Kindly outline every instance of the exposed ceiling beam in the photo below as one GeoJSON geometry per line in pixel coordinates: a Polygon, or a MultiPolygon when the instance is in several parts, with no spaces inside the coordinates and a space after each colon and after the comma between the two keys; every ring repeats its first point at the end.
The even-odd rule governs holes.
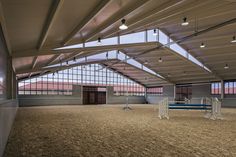
{"type": "MultiPolygon", "coordinates": [[[[232,24],[236,22],[236,18],[234,18],[229,20],[228,20],[224,22],[217,24],[211,27],[207,28],[203,30],[201,30],[190,35],[184,37],[176,41],[175,42],[175,43],[179,43],[179,44],[185,41],[189,40],[194,37],[201,35],[214,30],[221,28],[227,25],[232,24]]],[[[158,46],[155,48],[150,49],[143,52],[138,55],[136,55],[136,58],[140,58],[139,57],[151,52],[160,48],[165,47],[165,45],[160,45],[162,46],[158,46]]],[[[219,78],[220,78],[214,70],[213,73],[213,74],[219,78]]],[[[177,55],[179,54],[174,53],[177,55]]],[[[191,60],[190,62],[192,63],[191,60]]]]}
{"type": "MultiPolygon", "coordinates": [[[[184,3],[185,2],[187,1],[185,0],[178,1],[180,0],[178,0],[176,1],[171,0],[166,2],[154,9],[149,12],[146,13],[132,20],[132,19],[126,23],[128,23],[129,28],[131,28],[136,25],[140,22],[146,19],[155,16],[153,15],[157,15],[163,12],[171,9],[184,3]]],[[[115,35],[120,31],[116,29],[113,30],[109,32],[109,33],[105,35],[105,37],[109,37],[115,35]]]]}
{"type": "Polygon", "coordinates": [[[98,46],[91,47],[77,48],[69,49],[59,50],[43,49],[40,51],[35,50],[37,49],[33,49],[25,51],[20,51],[16,53],[13,53],[13,58],[25,57],[36,56],[45,55],[58,54],[62,54],[76,52],[78,52],[76,53],[84,51],[88,52],[97,51],[101,51],[118,50],[127,48],[144,47],[154,47],[158,45],[160,45],[156,42],[142,42],[144,43],[139,43],[121,44],[112,45],[98,46]]]}
{"type": "MultiPolygon", "coordinates": [[[[236,6],[232,5],[223,5],[222,7],[222,2],[220,5],[219,3],[215,6],[213,5],[212,4],[210,9],[208,4],[207,9],[206,11],[205,9],[207,8],[201,8],[201,11],[200,13],[199,10],[193,11],[191,11],[188,15],[188,22],[193,23],[195,22],[196,18],[194,18],[197,14],[197,19],[198,23],[202,23],[201,19],[202,20],[210,20],[214,18],[219,18],[219,16],[227,16],[227,14],[235,14],[236,10],[233,8],[236,6]],[[203,11],[202,11],[203,9],[205,10],[203,11]]],[[[159,23],[159,28],[163,28],[174,27],[179,26],[179,20],[173,19],[174,20],[169,20],[160,24],[159,23]]],[[[181,30],[180,32],[176,31],[174,34],[181,35],[181,30]]],[[[194,29],[194,28],[187,33],[193,33],[194,29]],[[191,31],[193,32],[190,32],[191,31]]],[[[173,36],[173,32],[172,34],[171,32],[171,36],[173,36]]],[[[185,35],[187,35],[186,33],[185,35]]]]}
{"type": "Polygon", "coordinates": [[[150,84],[146,84],[146,88],[156,87],[160,86],[164,86],[171,85],[173,84],[163,83],[159,84],[157,83],[153,83],[155,84],[152,83],[150,84]]]}
{"type": "Polygon", "coordinates": [[[54,0],[51,6],[49,14],[47,17],[46,21],[42,30],[42,32],[38,43],[37,48],[38,49],[40,50],[43,46],[46,40],[51,28],[52,28],[53,23],[55,20],[64,1],[65,0],[54,0]]]}
{"type": "Polygon", "coordinates": [[[236,72],[234,71],[231,71],[227,72],[222,72],[221,75],[225,76],[229,76],[236,75],[236,72]]]}
{"type": "MultiPolygon", "coordinates": [[[[192,27],[188,29],[183,30],[185,31],[176,30],[176,31],[169,34],[170,37],[180,36],[184,36],[189,35],[193,33],[195,33],[194,27],[193,29],[192,27]]],[[[229,31],[229,32],[226,33],[228,34],[220,34],[222,32],[217,32],[213,35],[215,36],[205,36],[207,38],[209,38],[214,37],[212,38],[217,37],[223,36],[224,38],[224,35],[230,34],[233,33],[229,31]]],[[[199,26],[198,30],[202,30],[208,27],[212,26],[213,25],[209,25],[205,26],[207,25],[200,27],[199,26]]],[[[234,32],[233,29],[232,31],[234,32]]],[[[204,36],[203,37],[201,38],[204,38],[204,36]]],[[[197,39],[199,39],[198,37],[197,39]]]]}
{"type": "Polygon", "coordinates": [[[230,40],[229,43],[230,44],[219,45],[219,44],[216,46],[210,46],[206,47],[203,49],[199,47],[197,47],[187,50],[190,52],[195,51],[199,51],[212,50],[220,48],[232,48],[236,47],[236,44],[234,44],[230,43],[230,40]]]}
{"type": "MultiPolygon", "coordinates": [[[[61,8],[64,1],[65,0],[54,0],[50,8],[50,10],[46,20],[39,39],[37,47],[37,50],[40,51],[43,46],[44,45],[51,28],[52,28],[53,23],[55,20],[57,16],[60,9],[61,8]]],[[[32,63],[32,69],[34,69],[36,65],[38,60],[38,56],[35,56],[32,63]]],[[[30,77],[32,73],[30,73],[29,76],[30,77]]]]}
{"type": "MultiPolygon", "coordinates": [[[[159,77],[159,76],[153,75],[153,76],[156,76],[158,78],[162,80],[164,80],[170,83],[174,84],[175,83],[168,79],[167,78],[164,78],[164,76],[159,77]],[[162,77],[163,77],[163,78],[162,77]],[[164,79],[163,78],[164,78],[164,79]]],[[[157,72],[156,70],[154,70],[147,65],[143,65],[146,66],[148,68],[154,71],[154,72],[157,73],[158,75],[161,75],[161,74],[159,74],[159,72],[157,72]]],[[[123,53],[127,55],[127,52],[126,51],[121,51],[123,53]]],[[[142,70],[143,72],[146,72],[145,70],[142,69],[139,69],[142,70]]],[[[119,64],[119,63],[122,63],[122,61],[117,61],[120,62],[118,63],[119,64]]],[[[117,63],[115,63],[112,65],[113,66],[114,64],[117,64],[117,63]]],[[[132,56],[128,56],[132,58],[132,56]]],[[[137,67],[134,67],[138,69],[137,67]]],[[[110,65],[109,67],[111,67],[110,65]]],[[[140,63],[140,62],[139,63],[140,63]]]]}
{"type": "MultiPolygon", "coordinates": [[[[33,72],[35,73],[31,75],[31,79],[32,78],[38,77],[45,74],[49,74],[53,72],[55,72],[59,70],[64,70],[78,66],[86,65],[91,64],[99,64],[100,62],[103,63],[107,60],[101,60],[99,61],[92,61],[83,63],[79,63],[67,66],[65,65],[66,66],[61,66],[49,68],[44,68],[42,69],[38,68],[34,70],[37,72],[33,72]]],[[[22,74],[30,72],[33,73],[32,68],[31,70],[23,69],[25,70],[21,70],[19,71],[20,75],[22,72],[22,74]]],[[[22,80],[20,81],[30,78],[27,76],[19,79],[20,80],[22,80]]]]}
{"type": "Polygon", "coordinates": [[[34,57],[32,64],[31,70],[32,69],[34,69],[36,65],[38,58],[39,57],[34,57]]]}
{"type": "MultiPolygon", "coordinates": [[[[153,59],[154,60],[155,58],[156,62],[158,58],[159,59],[161,57],[167,59],[174,59],[177,57],[171,54],[163,53],[157,53],[155,54],[148,54],[144,56],[141,58],[139,59],[142,60],[148,59],[152,60],[153,59]]],[[[132,53],[129,52],[126,54],[131,55],[133,56],[132,53]]]]}
{"type": "Polygon", "coordinates": [[[95,16],[99,14],[109,3],[112,0],[101,0],[98,5],[94,8],[93,9],[89,14],[89,15],[84,18],[71,32],[65,37],[61,45],[65,45],[69,44],[69,43],[75,35],[77,33],[81,31],[87,24],[93,20],[95,16]]]}
{"type": "Polygon", "coordinates": [[[57,59],[61,57],[62,54],[58,54],[56,55],[55,55],[49,59],[50,60],[46,63],[47,64],[43,66],[48,66],[53,64],[57,59]]]}
{"type": "Polygon", "coordinates": [[[205,36],[200,38],[192,39],[187,41],[181,42],[184,44],[189,44],[198,42],[201,43],[206,41],[206,42],[214,40],[224,40],[224,42],[227,38],[229,41],[232,39],[232,34],[227,33],[230,35],[222,35],[210,36],[212,37],[205,36]]]}
{"type": "Polygon", "coordinates": [[[217,78],[213,75],[210,75],[205,73],[201,73],[187,72],[182,70],[182,72],[178,73],[165,73],[165,76],[169,78],[175,82],[176,82],[176,78],[181,78],[179,79],[183,78],[181,79],[188,78],[196,78],[200,77],[211,78],[217,78]]]}
{"type": "MultiPolygon", "coordinates": [[[[133,78],[132,78],[129,76],[125,74],[120,71],[117,70],[113,68],[107,68],[115,72],[116,73],[117,73],[135,82],[145,87],[146,87],[146,85],[133,78]]],[[[100,64],[103,65],[105,64],[100,64]]]]}
{"type": "Polygon", "coordinates": [[[178,82],[188,80],[188,81],[191,80],[210,80],[208,81],[217,80],[221,80],[218,78],[204,76],[194,77],[183,76],[181,77],[172,79],[176,81],[174,82],[178,82]]]}
{"type": "MultiPolygon", "coordinates": [[[[181,73],[183,73],[183,69],[177,69],[171,68],[173,69],[169,70],[162,71],[162,74],[166,75],[170,74],[172,76],[177,75],[181,73]]],[[[188,73],[204,74],[205,74],[207,73],[200,72],[196,72],[196,70],[192,69],[186,69],[185,72],[188,73]]]]}
{"type": "Polygon", "coordinates": [[[101,25],[96,28],[96,30],[91,33],[87,36],[85,37],[85,41],[87,41],[93,38],[98,34],[110,26],[119,21],[123,18],[137,9],[145,5],[149,0],[137,0],[139,1],[135,1],[135,3],[130,6],[125,9],[127,10],[122,9],[118,12],[103,23],[101,25]]]}
{"type": "Polygon", "coordinates": [[[192,79],[197,78],[214,78],[216,77],[212,77],[206,74],[202,74],[188,73],[187,72],[185,73],[181,72],[183,73],[179,73],[179,75],[171,75],[171,78],[174,80],[179,79],[183,79],[188,78],[186,79],[194,78],[192,79]]]}
{"type": "Polygon", "coordinates": [[[98,60],[96,61],[90,61],[79,63],[68,65],[59,66],[44,68],[27,69],[24,69],[16,71],[16,74],[20,74],[31,73],[45,71],[53,71],[62,70],[78,66],[83,65],[91,64],[100,63],[107,62],[107,60],[98,60]]]}
{"type": "Polygon", "coordinates": [[[12,55],[12,49],[10,43],[10,41],[6,25],[6,23],[3,10],[1,0],[0,2],[0,24],[4,37],[6,44],[7,49],[10,56],[12,55]]]}
{"type": "MultiPolygon", "coordinates": [[[[37,68],[42,68],[53,64],[62,54],[59,54],[55,55],[49,59],[49,60],[46,64],[39,67],[37,68]]],[[[46,71],[41,71],[40,75],[44,74],[46,71]]],[[[32,75],[29,75],[30,78],[32,75]]],[[[33,69],[36,67],[32,68],[33,69]]],[[[31,72],[30,74],[32,74],[31,72]]]]}
{"type": "Polygon", "coordinates": [[[64,62],[72,60],[73,58],[77,58],[75,57],[77,56],[85,53],[83,51],[78,53],[76,52],[74,52],[69,55],[61,60],[61,62],[64,62]]]}
{"type": "MultiPolygon", "coordinates": [[[[217,56],[217,55],[210,58],[209,57],[207,58],[208,57],[204,58],[205,57],[201,58],[207,62],[212,62],[217,61],[215,62],[220,61],[225,61],[225,62],[229,61],[233,60],[231,61],[236,60],[236,53],[235,53],[230,55],[220,56],[221,57],[217,56]]],[[[223,51],[222,53],[224,53],[223,51]]]]}
{"type": "Polygon", "coordinates": [[[149,28],[147,27],[150,26],[150,25],[158,27],[159,23],[164,20],[166,20],[170,18],[175,17],[179,15],[184,14],[187,12],[199,7],[201,7],[210,3],[215,2],[214,0],[210,0],[202,2],[198,1],[185,1],[187,2],[184,6],[182,5],[176,9],[173,9],[169,11],[167,10],[163,13],[158,16],[156,16],[154,20],[152,17],[152,19],[141,21],[131,27],[129,27],[129,30],[123,32],[126,33],[131,33],[129,32],[136,30],[149,28]]]}
{"type": "Polygon", "coordinates": [[[226,52],[222,51],[222,52],[218,54],[214,54],[214,52],[210,54],[205,55],[204,53],[203,53],[196,57],[197,58],[209,60],[208,59],[216,58],[225,57],[229,57],[235,55],[236,55],[236,53],[235,52],[231,53],[226,52]]]}
{"type": "Polygon", "coordinates": [[[90,55],[92,53],[78,52],[80,53],[73,52],[75,53],[72,53],[65,57],[59,60],[60,56],[62,56],[62,54],[59,54],[61,55],[54,60],[54,61],[47,65],[47,66],[60,63],[61,61],[63,63],[64,62],[72,60],[74,58],[79,58],[77,57],[81,58],[86,55],[90,55]]]}
{"type": "MultiPolygon", "coordinates": [[[[160,17],[155,18],[158,20],[153,20],[155,19],[145,22],[147,23],[141,24],[144,25],[138,28],[146,28],[151,27],[154,25],[158,26],[167,25],[166,22],[167,22],[171,19],[169,18],[183,18],[184,14],[185,15],[187,11],[188,13],[188,17],[196,18],[196,14],[199,19],[201,17],[199,16],[207,17],[213,15],[208,15],[218,7],[219,8],[221,7],[222,9],[222,4],[220,3],[215,3],[215,0],[199,1],[197,0],[185,6],[185,9],[184,6],[182,6],[179,8],[175,10],[172,11],[173,15],[168,16],[170,12],[166,14],[164,18],[158,18],[160,17]],[[198,11],[201,10],[205,7],[208,9],[201,12],[198,11]]],[[[159,28],[161,28],[160,26],[159,28]]]]}
{"type": "Polygon", "coordinates": [[[217,64],[223,65],[221,64],[225,64],[228,63],[226,64],[232,63],[236,64],[236,61],[235,56],[234,58],[230,59],[232,58],[222,59],[221,59],[210,61],[209,61],[204,62],[208,65],[214,65],[216,68],[217,64]]]}
{"type": "Polygon", "coordinates": [[[223,72],[229,72],[236,71],[236,66],[230,66],[230,64],[228,69],[226,69],[224,68],[224,64],[223,66],[218,66],[214,68],[214,69],[220,73],[223,72]]]}
{"type": "MultiPolygon", "coordinates": [[[[184,37],[176,41],[175,42],[175,43],[179,43],[179,44],[187,40],[189,40],[194,37],[201,35],[214,30],[221,28],[227,25],[232,24],[236,22],[236,18],[235,18],[228,20],[224,22],[220,23],[210,27],[203,30],[201,30],[190,35],[184,37]]],[[[160,45],[162,46],[158,46],[155,48],[150,49],[143,52],[138,55],[137,54],[135,58],[139,58],[139,57],[151,52],[160,48],[162,48],[166,46],[167,45],[160,45]]],[[[212,70],[212,74],[218,77],[219,78],[221,77],[219,76],[218,76],[216,72],[212,70]]],[[[191,61],[190,62],[193,64],[191,61]]],[[[203,4],[202,2],[201,4],[203,4]]],[[[194,7],[193,5],[192,7],[194,7]]]]}

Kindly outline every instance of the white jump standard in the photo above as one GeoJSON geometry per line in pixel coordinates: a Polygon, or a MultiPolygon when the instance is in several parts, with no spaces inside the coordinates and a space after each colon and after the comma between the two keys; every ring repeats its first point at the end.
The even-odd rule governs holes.
{"type": "Polygon", "coordinates": [[[207,98],[202,98],[201,100],[201,104],[193,103],[188,102],[190,101],[180,102],[172,101],[172,102],[167,99],[169,98],[164,98],[159,104],[159,118],[161,119],[165,119],[163,118],[169,119],[169,110],[201,110],[206,111],[205,119],[206,118],[208,118],[214,120],[218,119],[222,119],[221,112],[221,102],[216,98],[211,98],[213,99],[207,98]]]}

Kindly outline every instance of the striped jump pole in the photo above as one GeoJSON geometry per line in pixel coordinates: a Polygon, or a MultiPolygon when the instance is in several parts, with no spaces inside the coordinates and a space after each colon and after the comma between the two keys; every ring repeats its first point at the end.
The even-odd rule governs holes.
{"type": "Polygon", "coordinates": [[[162,119],[169,119],[169,110],[203,110],[207,112],[208,113],[204,116],[207,118],[214,120],[218,119],[222,119],[221,112],[221,102],[216,98],[203,98],[201,99],[201,103],[197,103],[193,104],[189,103],[191,101],[179,102],[173,101],[169,101],[168,98],[164,98],[159,104],[159,118],[162,119]]]}

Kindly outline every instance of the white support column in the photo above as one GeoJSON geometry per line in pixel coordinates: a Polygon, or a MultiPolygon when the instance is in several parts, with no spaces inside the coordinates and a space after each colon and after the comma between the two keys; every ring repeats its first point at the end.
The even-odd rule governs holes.
{"type": "Polygon", "coordinates": [[[170,49],[170,36],[168,34],[168,38],[167,41],[168,39],[167,43],[168,41],[168,46],[170,49]]]}
{"type": "Polygon", "coordinates": [[[117,37],[118,42],[118,46],[120,43],[120,37],[119,33],[117,37]]]}
{"type": "Polygon", "coordinates": [[[224,82],[225,81],[221,80],[221,99],[225,98],[224,97],[224,82]]]}
{"type": "Polygon", "coordinates": [[[13,87],[12,89],[13,85],[13,72],[12,63],[12,59],[11,57],[7,57],[7,90],[6,95],[7,93],[7,99],[12,99],[12,93],[13,87]]]}
{"type": "Polygon", "coordinates": [[[146,29],[145,32],[145,42],[148,42],[148,33],[146,29]]]}
{"type": "Polygon", "coordinates": [[[108,101],[108,83],[107,76],[108,78],[107,72],[107,68],[105,68],[106,74],[106,104],[108,104],[107,99],[108,101]]]}
{"type": "Polygon", "coordinates": [[[81,67],[81,101],[83,105],[83,74],[84,68],[83,70],[84,66],[83,64],[81,67]]]}
{"type": "Polygon", "coordinates": [[[83,48],[85,48],[85,42],[83,42],[82,45],[83,48]]]}
{"type": "Polygon", "coordinates": [[[174,85],[174,101],[176,98],[176,85],[174,85]]]}
{"type": "Polygon", "coordinates": [[[145,87],[145,99],[147,103],[147,87],[145,87]]]}

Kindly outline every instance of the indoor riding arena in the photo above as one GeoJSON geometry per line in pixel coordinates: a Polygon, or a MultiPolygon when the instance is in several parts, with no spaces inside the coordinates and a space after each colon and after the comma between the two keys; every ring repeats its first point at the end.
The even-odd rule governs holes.
{"type": "Polygon", "coordinates": [[[230,0],[86,0],[0,0],[0,157],[236,157],[236,0],[230,0]]]}

